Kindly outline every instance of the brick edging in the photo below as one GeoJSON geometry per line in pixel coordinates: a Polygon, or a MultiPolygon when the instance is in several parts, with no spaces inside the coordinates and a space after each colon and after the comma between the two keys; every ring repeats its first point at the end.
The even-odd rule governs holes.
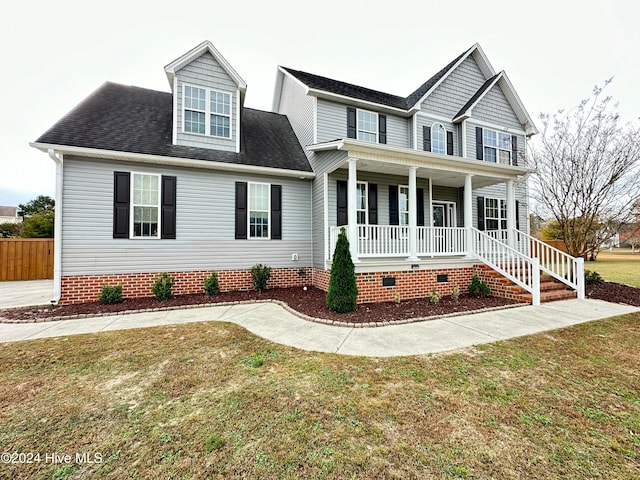
{"type": "Polygon", "coordinates": [[[160,307],[135,310],[127,310],[116,312],[106,312],[91,314],[81,314],[22,320],[8,319],[0,316],[0,323],[9,324],[27,324],[90,318],[98,318],[108,316],[116,316],[151,312],[213,307],[214,306],[231,306],[243,304],[251,304],[270,303],[277,304],[290,313],[304,320],[321,324],[352,328],[370,328],[414,323],[439,319],[508,309],[528,305],[524,303],[490,307],[474,310],[437,315],[426,317],[419,317],[394,321],[374,322],[348,322],[314,317],[301,313],[282,301],[273,299],[263,300],[246,300],[231,302],[224,302],[188,305],[160,307]]]}

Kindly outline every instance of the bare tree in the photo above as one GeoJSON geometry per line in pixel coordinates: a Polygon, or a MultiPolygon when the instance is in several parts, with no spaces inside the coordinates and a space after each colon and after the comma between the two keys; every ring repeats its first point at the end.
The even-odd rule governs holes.
{"type": "Polygon", "coordinates": [[[553,115],[541,114],[540,118],[544,127],[541,135],[527,159],[528,165],[535,171],[531,178],[531,192],[541,216],[554,219],[558,224],[569,253],[574,256],[595,259],[600,244],[631,219],[633,206],[640,198],[640,129],[637,122],[622,125],[611,97],[603,95],[603,90],[610,83],[611,79],[602,87],[595,86],[593,96],[567,112],[561,111],[553,115]]]}

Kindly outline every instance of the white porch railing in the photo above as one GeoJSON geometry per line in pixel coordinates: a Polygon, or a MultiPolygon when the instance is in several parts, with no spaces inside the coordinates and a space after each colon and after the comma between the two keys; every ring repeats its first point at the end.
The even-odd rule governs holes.
{"type": "Polygon", "coordinates": [[[474,243],[474,255],[483,262],[532,294],[532,303],[535,307],[540,305],[540,267],[538,258],[532,258],[507,245],[502,241],[476,229],[472,228],[474,243]]]}
{"type": "Polygon", "coordinates": [[[579,299],[585,299],[584,268],[584,260],[581,258],[575,258],[521,231],[515,231],[515,237],[518,245],[527,245],[527,251],[521,252],[527,255],[538,259],[542,271],[564,283],[576,291],[579,299]]]}
{"type": "Polygon", "coordinates": [[[466,230],[464,227],[417,227],[417,255],[424,256],[466,255],[468,252],[466,230]]]}
{"type": "Polygon", "coordinates": [[[384,257],[407,256],[409,251],[408,243],[409,241],[409,226],[371,225],[358,225],[358,231],[359,235],[358,242],[358,251],[360,257],[384,257]]]}

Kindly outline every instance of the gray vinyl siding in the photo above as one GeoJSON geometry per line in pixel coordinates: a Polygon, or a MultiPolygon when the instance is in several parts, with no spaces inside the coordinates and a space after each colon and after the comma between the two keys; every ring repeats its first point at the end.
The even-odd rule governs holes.
{"type": "MultiPolygon", "coordinates": [[[[344,138],[347,138],[347,105],[334,102],[319,98],[317,101],[317,125],[318,143],[326,142],[344,138]]],[[[386,113],[385,113],[387,121],[387,145],[410,148],[409,131],[409,124],[406,118],[386,113]]],[[[367,111],[375,112],[374,108],[367,111]]]]}
{"type": "Polygon", "coordinates": [[[62,251],[63,275],[235,269],[248,268],[257,263],[264,263],[274,267],[305,267],[311,265],[311,181],[303,180],[172,167],[160,167],[86,159],[65,158],[62,251]],[[123,171],[172,175],[177,176],[177,240],[148,239],[112,239],[113,211],[113,171],[123,171]],[[282,240],[234,240],[235,224],[234,202],[236,181],[262,182],[282,185],[282,240]],[[291,261],[292,252],[299,254],[299,261],[291,261]]]}
{"type": "Polygon", "coordinates": [[[238,133],[236,127],[237,104],[238,100],[236,92],[238,87],[232,79],[208,51],[192,62],[182,68],[176,73],[177,83],[177,88],[174,94],[177,98],[177,144],[191,147],[210,148],[228,151],[236,151],[236,137],[238,133]],[[193,86],[225,92],[231,94],[231,138],[228,139],[206,135],[200,135],[184,132],[183,113],[183,87],[185,83],[193,86]]]}
{"type": "MultiPolygon", "coordinates": [[[[308,146],[314,143],[314,118],[315,98],[305,94],[303,87],[293,80],[287,75],[283,75],[282,93],[280,99],[278,113],[285,114],[288,118],[291,125],[299,141],[303,148],[308,146]]],[[[312,156],[305,148],[308,158],[312,156]]]]}
{"type": "Polygon", "coordinates": [[[503,125],[508,127],[522,129],[522,126],[499,85],[494,85],[477,104],[473,109],[472,114],[474,118],[499,125],[503,125]]]}
{"type": "Polygon", "coordinates": [[[423,150],[424,140],[423,127],[431,128],[432,125],[437,122],[442,124],[448,132],[453,132],[453,156],[461,156],[461,151],[458,132],[459,127],[451,122],[448,122],[423,115],[417,115],[417,122],[418,127],[417,134],[417,150],[423,150]]]}
{"type": "Polygon", "coordinates": [[[421,110],[426,113],[431,113],[447,117],[452,119],[466,103],[478,90],[483,85],[486,80],[483,74],[472,56],[468,56],[425,100],[421,106],[421,110]]]}
{"type": "MultiPolygon", "coordinates": [[[[527,138],[522,134],[515,134],[512,132],[506,131],[499,128],[488,127],[484,125],[479,125],[473,122],[473,119],[469,119],[466,123],[467,156],[468,159],[476,159],[476,127],[487,128],[497,131],[502,131],[511,135],[515,135],[517,137],[518,147],[518,156],[517,160],[520,167],[524,164],[527,138]]],[[[523,126],[518,125],[518,129],[523,126]]]]}

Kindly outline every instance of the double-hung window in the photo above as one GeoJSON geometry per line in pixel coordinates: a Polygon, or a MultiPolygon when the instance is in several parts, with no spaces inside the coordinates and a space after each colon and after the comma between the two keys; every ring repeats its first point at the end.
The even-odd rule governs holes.
{"type": "Polygon", "coordinates": [[[484,158],[485,161],[509,165],[511,164],[511,136],[508,134],[487,129],[483,129],[484,158]]]}
{"type": "Polygon", "coordinates": [[[432,153],[446,154],[447,144],[446,134],[446,130],[442,124],[438,123],[434,123],[431,128],[431,149],[432,153]]]}
{"type": "Polygon", "coordinates": [[[231,138],[231,95],[230,93],[184,85],[184,132],[226,138],[231,138]]]}
{"type": "Polygon", "coordinates": [[[248,217],[249,225],[249,238],[269,238],[270,214],[270,185],[263,183],[249,183],[249,213],[248,217]]]}
{"type": "Polygon", "coordinates": [[[378,141],[378,114],[373,112],[357,109],[357,139],[359,140],[377,143],[378,141]]]}
{"type": "Polygon", "coordinates": [[[506,230],[507,216],[506,201],[501,199],[493,198],[485,198],[485,218],[486,230],[506,230]]]}
{"type": "Polygon", "coordinates": [[[152,174],[144,174],[134,173],[132,185],[132,205],[133,213],[132,217],[133,229],[133,237],[144,237],[159,238],[160,187],[160,175],[152,174]]]}
{"type": "Polygon", "coordinates": [[[368,209],[367,182],[357,182],[356,189],[356,213],[357,223],[361,225],[368,225],[368,209]]]}
{"type": "Polygon", "coordinates": [[[400,226],[405,226],[409,225],[409,190],[408,186],[401,185],[398,187],[399,203],[398,201],[399,223],[400,226]]]}

